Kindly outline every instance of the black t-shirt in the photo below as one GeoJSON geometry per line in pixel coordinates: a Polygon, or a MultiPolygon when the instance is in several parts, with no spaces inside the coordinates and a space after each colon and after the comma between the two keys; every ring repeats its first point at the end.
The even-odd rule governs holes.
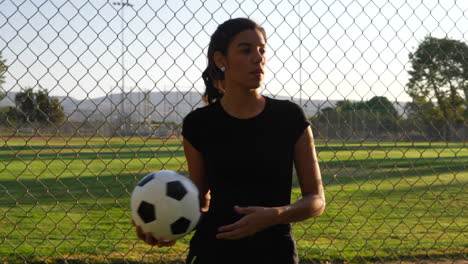
{"type": "MultiPolygon", "coordinates": [[[[245,119],[238,119],[225,112],[219,101],[207,106],[194,110],[184,118],[182,135],[204,156],[208,186],[211,191],[211,199],[209,211],[202,220],[194,236],[194,240],[206,244],[223,244],[215,238],[217,227],[233,223],[243,217],[234,211],[233,206],[261,206],[270,207],[290,204],[293,164],[294,145],[309,123],[302,109],[295,103],[285,100],[279,100],[265,97],[266,103],[262,112],[253,118],[245,119]]],[[[288,235],[290,231],[290,225],[279,225],[260,232],[248,240],[265,237],[269,238],[288,235]]]]}

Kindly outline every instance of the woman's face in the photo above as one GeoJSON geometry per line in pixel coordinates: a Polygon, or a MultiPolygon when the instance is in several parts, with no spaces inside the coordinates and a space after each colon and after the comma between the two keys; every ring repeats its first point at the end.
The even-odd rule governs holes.
{"type": "Polygon", "coordinates": [[[228,84],[227,85],[231,84],[248,89],[255,89],[260,87],[264,78],[264,71],[266,63],[265,51],[266,45],[266,41],[260,31],[256,30],[245,30],[236,35],[228,47],[227,56],[223,57],[222,62],[226,69],[225,72],[225,80],[228,84]]]}

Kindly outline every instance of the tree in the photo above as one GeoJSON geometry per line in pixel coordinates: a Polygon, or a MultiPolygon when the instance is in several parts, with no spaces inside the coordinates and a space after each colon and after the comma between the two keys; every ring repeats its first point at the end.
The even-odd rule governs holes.
{"type": "Polygon", "coordinates": [[[4,107],[0,107],[0,124],[2,124],[4,126],[14,126],[16,123],[18,115],[16,111],[16,108],[12,106],[6,106],[4,107]]]}
{"type": "Polygon", "coordinates": [[[50,97],[47,89],[40,89],[36,94],[36,120],[41,123],[50,124],[57,124],[62,122],[64,118],[63,108],[60,103],[58,99],[50,97]]]}
{"type": "Polygon", "coordinates": [[[365,103],[366,107],[371,114],[373,120],[377,125],[379,129],[383,132],[395,132],[397,128],[397,122],[399,118],[398,112],[393,104],[391,103],[389,99],[383,96],[375,96],[365,103]]]}
{"type": "Polygon", "coordinates": [[[18,115],[18,120],[22,122],[34,122],[35,120],[35,98],[34,93],[32,88],[26,88],[25,90],[16,94],[15,99],[15,103],[18,115]]]}
{"type": "Polygon", "coordinates": [[[2,86],[5,82],[5,75],[7,71],[8,68],[6,64],[6,59],[2,59],[2,55],[0,51],[0,101],[4,98],[5,94],[3,91],[2,86]]]}
{"type": "Polygon", "coordinates": [[[58,124],[62,122],[64,118],[63,108],[57,98],[51,98],[47,90],[42,88],[38,92],[34,93],[32,88],[28,88],[21,92],[17,93],[15,97],[15,102],[17,110],[18,116],[18,120],[24,122],[36,122],[47,125],[54,124],[58,124]]]}
{"type": "Polygon", "coordinates": [[[366,106],[369,110],[371,112],[376,113],[385,114],[396,119],[398,118],[398,113],[393,104],[386,97],[382,96],[375,96],[366,102],[366,106]]]}
{"type": "Polygon", "coordinates": [[[330,107],[326,107],[322,109],[321,109],[318,114],[316,118],[315,126],[317,129],[318,134],[319,134],[327,138],[335,138],[337,133],[335,133],[339,130],[338,125],[339,127],[342,123],[342,119],[338,112],[337,112],[336,108],[330,107]]]}
{"type": "Polygon", "coordinates": [[[408,93],[413,99],[413,108],[416,108],[415,115],[423,114],[428,115],[431,113],[441,113],[441,115],[435,115],[426,117],[442,125],[436,129],[453,131],[456,125],[462,123],[466,120],[468,105],[468,47],[466,43],[461,41],[444,38],[441,39],[428,36],[424,39],[415,52],[409,54],[410,63],[412,64],[412,69],[408,71],[410,78],[407,85],[408,93]],[[416,111],[420,107],[426,111],[416,111]],[[432,105],[433,109],[426,109],[432,105]]]}
{"type": "Polygon", "coordinates": [[[375,96],[367,101],[360,101],[354,102],[347,100],[340,101],[336,103],[335,107],[328,107],[321,110],[315,119],[317,128],[328,136],[336,136],[341,138],[356,137],[379,136],[395,132],[397,127],[397,122],[399,118],[398,113],[394,106],[386,97],[379,96],[375,96]]]}

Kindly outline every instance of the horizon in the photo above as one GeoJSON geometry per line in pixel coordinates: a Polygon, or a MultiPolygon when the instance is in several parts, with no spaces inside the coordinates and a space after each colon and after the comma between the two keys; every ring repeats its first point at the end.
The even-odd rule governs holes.
{"type": "MultiPolygon", "coordinates": [[[[374,97],[380,95],[374,95],[370,97],[365,100],[362,97],[358,99],[350,98],[346,98],[336,99],[332,98],[320,99],[304,97],[301,98],[300,96],[293,97],[289,95],[279,94],[274,94],[270,93],[263,91],[265,92],[260,92],[260,94],[273,97],[288,98],[293,100],[316,101],[326,101],[333,102],[342,101],[346,100],[354,102],[363,101],[367,101],[374,97]]],[[[104,98],[109,98],[112,96],[121,96],[122,92],[111,93],[103,96],[91,97],[87,97],[82,99],[76,98],[72,96],[66,95],[58,95],[48,94],[52,97],[57,98],[68,98],[79,101],[90,100],[94,100],[104,98]]],[[[202,96],[202,93],[197,90],[179,90],[175,90],[165,91],[160,90],[154,91],[149,91],[151,93],[159,93],[164,94],[175,93],[179,93],[183,94],[192,93],[202,96]]],[[[10,91],[6,93],[5,98],[1,99],[0,103],[4,100],[9,99],[13,102],[14,98],[9,97],[8,94],[15,94],[20,91],[10,91]]],[[[132,94],[143,94],[148,91],[128,91],[130,92],[126,92],[127,95],[132,94]]],[[[408,103],[412,101],[397,100],[393,100],[395,101],[390,100],[390,102],[408,103]]],[[[384,97],[389,98],[385,96],[384,97]]]]}

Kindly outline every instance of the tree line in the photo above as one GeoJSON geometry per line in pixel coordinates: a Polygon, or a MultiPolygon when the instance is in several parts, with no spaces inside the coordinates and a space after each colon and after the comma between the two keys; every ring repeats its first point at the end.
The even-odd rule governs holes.
{"type": "Polygon", "coordinates": [[[376,96],[367,101],[353,102],[346,100],[337,102],[335,106],[322,109],[311,120],[317,130],[316,134],[325,138],[354,139],[376,139],[384,137],[394,140],[420,140],[431,141],[435,140],[456,141],[468,140],[468,47],[465,42],[446,38],[435,38],[428,35],[420,44],[415,52],[409,54],[409,61],[412,67],[408,72],[410,78],[405,89],[413,100],[404,106],[404,112],[399,114],[392,103],[386,97],[376,96]]]}
{"type": "Polygon", "coordinates": [[[51,97],[47,89],[41,88],[37,91],[33,91],[33,88],[27,88],[16,94],[14,99],[15,103],[15,106],[8,106],[0,108],[0,122],[3,124],[8,126],[19,127],[23,125],[31,125],[35,128],[40,128],[44,126],[59,126],[63,122],[65,117],[62,105],[60,104],[59,99],[51,97]]]}
{"type": "MultiPolygon", "coordinates": [[[[406,91],[412,100],[405,106],[403,114],[399,114],[392,103],[386,97],[376,96],[367,101],[353,102],[346,100],[338,102],[335,106],[321,109],[311,120],[320,135],[330,138],[361,138],[389,136],[403,136],[409,139],[431,140],[468,140],[468,46],[464,41],[426,36],[415,51],[409,53],[409,61],[412,69],[408,70],[409,79],[406,85],[406,91]]],[[[34,93],[33,88],[26,88],[17,94],[15,98],[15,106],[0,108],[0,124],[9,124],[13,126],[29,123],[48,125],[59,125],[64,119],[63,108],[58,100],[49,96],[47,89],[40,89],[34,93]]],[[[2,88],[8,67],[0,52],[0,101],[5,94],[2,88]]]]}
{"type": "Polygon", "coordinates": [[[353,102],[348,100],[338,101],[334,107],[327,107],[321,110],[310,120],[314,127],[314,130],[319,137],[329,138],[352,139],[378,138],[388,134],[393,134],[397,132],[399,125],[400,116],[394,105],[385,97],[381,96],[375,96],[367,101],[363,101],[353,102]]]}

